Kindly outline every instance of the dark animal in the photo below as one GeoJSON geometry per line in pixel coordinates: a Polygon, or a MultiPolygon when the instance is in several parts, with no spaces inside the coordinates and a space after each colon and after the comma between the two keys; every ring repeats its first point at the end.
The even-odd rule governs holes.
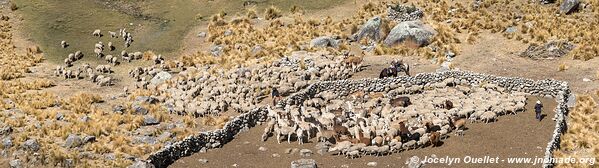
{"type": "Polygon", "coordinates": [[[395,60],[391,62],[391,66],[387,68],[384,68],[380,73],[379,78],[393,77],[397,77],[399,72],[403,72],[408,76],[410,76],[409,71],[409,66],[407,63],[403,63],[403,61],[401,60],[395,60]]]}
{"type": "Polygon", "coordinates": [[[448,110],[453,108],[454,107],[452,102],[450,100],[446,100],[444,103],[444,108],[448,110]]]}
{"type": "Polygon", "coordinates": [[[421,136],[423,136],[419,133],[417,132],[409,135],[409,139],[412,140],[419,141],[421,136]]]}
{"type": "Polygon", "coordinates": [[[403,96],[401,97],[395,98],[390,101],[390,104],[394,107],[406,107],[410,105],[411,105],[410,98],[408,97],[403,96]]]}
{"type": "Polygon", "coordinates": [[[441,127],[437,125],[434,125],[429,122],[428,121],[425,125],[427,129],[426,133],[427,131],[427,133],[439,131],[441,130],[441,127]]]}
{"type": "Polygon", "coordinates": [[[431,143],[433,147],[439,146],[440,138],[441,136],[439,132],[433,132],[432,134],[431,132],[430,139],[430,143],[431,143]]]}
{"type": "Polygon", "coordinates": [[[407,142],[409,139],[408,140],[409,134],[410,133],[407,127],[404,122],[400,122],[399,124],[400,128],[400,134],[399,134],[402,140],[402,142],[407,142]]]}

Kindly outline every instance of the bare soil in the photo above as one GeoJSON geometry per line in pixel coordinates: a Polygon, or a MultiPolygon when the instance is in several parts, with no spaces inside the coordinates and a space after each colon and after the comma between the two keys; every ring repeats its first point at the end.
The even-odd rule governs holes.
{"type": "MultiPolygon", "coordinates": [[[[237,135],[235,139],[227,144],[223,148],[210,150],[205,153],[199,153],[180,159],[170,166],[174,168],[183,167],[231,167],[236,164],[240,167],[258,168],[263,167],[290,167],[290,162],[302,158],[297,151],[295,154],[285,154],[285,150],[289,148],[310,149],[315,153],[308,158],[316,160],[318,167],[340,167],[344,165],[350,167],[366,167],[367,162],[377,162],[379,167],[406,167],[405,162],[412,156],[424,157],[434,155],[440,158],[449,157],[463,158],[467,156],[476,157],[488,156],[505,160],[509,157],[543,157],[547,141],[550,139],[555,123],[551,118],[555,115],[553,111],[557,103],[552,99],[541,99],[545,107],[543,113],[547,115],[541,122],[535,120],[533,104],[537,99],[533,97],[528,97],[526,111],[515,115],[500,116],[496,123],[469,123],[464,136],[455,136],[451,134],[450,138],[445,139],[440,147],[429,147],[395,153],[390,155],[381,157],[367,156],[355,159],[349,159],[344,157],[329,154],[321,155],[316,153],[314,138],[304,145],[298,145],[297,142],[277,144],[276,140],[272,137],[265,142],[261,142],[260,137],[262,133],[263,125],[237,135]],[[200,163],[199,159],[208,159],[207,164],[200,163]],[[258,150],[259,147],[264,147],[268,150],[264,152],[258,150]],[[272,157],[276,153],[281,157],[272,157]]],[[[515,167],[506,163],[492,164],[467,164],[463,163],[451,165],[457,167],[515,167]]],[[[425,167],[448,167],[443,164],[432,164],[425,167]]],[[[516,167],[540,167],[530,164],[521,164],[516,167]]]]}

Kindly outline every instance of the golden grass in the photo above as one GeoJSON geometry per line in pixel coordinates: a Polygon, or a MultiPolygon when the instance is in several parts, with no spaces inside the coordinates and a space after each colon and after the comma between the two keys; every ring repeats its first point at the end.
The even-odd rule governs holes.
{"type": "Polygon", "coordinates": [[[207,117],[203,117],[200,121],[200,125],[201,124],[205,126],[213,126],[220,129],[221,128],[229,121],[229,117],[227,116],[211,117],[213,116],[205,116],[207,117]]]}
{"type": "Polygon", "coordinates": [[[564,63],[560,63],[562,64],[559,64],[558,69],[558,71],[564,71],[568,69],[568,68],[564,63]]]}
{"type": "MultiPolygon", "coordinates": [[[[554,152],[554,157],[561,158],[571,157],[576,159],[583,158],[594,158],[595,160],[599,159],[599,144],[595,142],[599,142],[599,119],[599,112],[595,109],[597,105],[592,96],[588,95],[578,95],[576,105],[573,110],[569,113],[569,117],[567,121],[568,127],[567,132],[563,135],[561,140],[560,149],[554,152]]],[[[556,167],[593,167],[593,165],[578,163],[564,163],[560,164],[557,164],[556,167]]]]}
{"type": "Polygon", "coordinates": [[[282,16],[281,13],[280,9],[277,8],[273,6],[271,6],[265,9],[264,17],[266,20],[270,20],[278,18],[282,16]]]}

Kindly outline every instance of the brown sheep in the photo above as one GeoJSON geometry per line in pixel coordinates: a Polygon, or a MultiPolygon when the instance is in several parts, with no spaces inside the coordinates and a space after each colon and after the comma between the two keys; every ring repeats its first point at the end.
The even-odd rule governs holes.
{"type": "Polygon", "coordinates": [[[349,56],[343,60],[343,64],[347,66],[351,66],[353,71],[359,70],[363,61],[363,59],[362,57],[354,56],[349,56]]]}
{"type": "Polygon", "coordinates": [[[411,105],[410,99],[409,97],[401,96],[403,97],[399,97],[397,98],[391,99],[390,104],[394,107],[406,107],[410,105],[411,105]]]}
{"type": "Polygon", "coordinates": [[[432,145],[432,147],[436,147],[439,146],[440,138],[441,136],[439,132],[433,132],[432,134],[431,132],[430,138],[430,142],[432,145]]]}
{"type": "Polygon", "coordinates": [[[451,119],[449,124],[453,128],[451,129],[456,129],[460,130],[461,128],[461,130],[465,129],[466,121],[466,119],[462,118],[457,119],[453,118],[455,119],[451,119]]]}

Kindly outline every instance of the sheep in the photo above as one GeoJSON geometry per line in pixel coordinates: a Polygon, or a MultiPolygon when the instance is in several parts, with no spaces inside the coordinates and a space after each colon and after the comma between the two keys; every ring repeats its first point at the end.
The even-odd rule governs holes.
{"type": "Polygon", "coordinates": [[[81,51],[76,51],[74,55],[75,55],[76,59],[78,60],[82,59],[84,55],[83,54],[81,51]]]}
{"type": "Polygon", "coordinates": [[[111,62],[113,66],[115,66],[119,64],[118,59],[117,57],[113,57],[110,62],[111,62]]]}
{"type": "Polygon", "coordinates": [[[113,38],[118,38],[118,36],[116,32],[108,31],[112,39],[113,38]]]}
{"type": "Polygon", "coordinates": [[[358,150],[348,150],[350,151],[346,152],[346,154],[345,154],[347,158],[356,159],[354,158],[359,158],[360,156],[360,151],[358,150]]]}
{"type": "Polygon", "coordinates": [[[347,149],[351,147],[351,142],[349,141],[341,141],[343,142],[338,142],[334,147],[330,148],[329,148],[328,152],[333,152],[333,154],[340,154],[347,149]]]}
{"type": "Polygon", "coordinates": [[[434,132],[430,134],[430,142],[432,145],[432,147],[434,147],[438,146],[440,141],[441,135],[439,132],[434,132]]]}
{"type": "Polygon", "coordinates": [[[453,118],[455,119],[451,119],[449,123],[450,127],[453,129],[461,130],[465,129],[466,123],[466,119],[462,118],[457,119],[453,118]]]}
{"type": "Polygon", "coordinates": [[[101,78],[101,79],[97,81],[97,85],[102,86],[108,86],[112,85],[112,78],[110,77],[104,77],[106,78],[101,78]]]}
{"type": "Polygon", "coordinates": [[[100,29],[97,29],[93,31],[92,34],[93,36],[102,37],[103,36],[100,29]]]}
{"type": "Polygon", "coordinates": [[[408,141],[402,144],[402,148],[406,149],[407,150],[414,148],[417,142],[418,141],[413,140],[409,140],[411,141],[408,141]]]}
{"type": "Polygon", "coordinates": [[[64,62],[66,66],[67,67],[71,67],[72,65],[72,60],[71,60],[67,58],[65,58],[64,62]]]}
{"type": "Polygon", "coordinates": [[[113,63],[111,62],[113,57],[112,55],[111,55],[106,55],[105,58],[104,58],[107,63],[113,63]]]}
{"type": "Polygon", "coordinates": [[[270,120],[267,124],[264,130],[264,132],[262,136],[262,141],[266,141],[268,137],[272,132],[274,129],[276,123],[275,120],[270,120]]]}
{"type": "Polygon", "coordinates": [[[103,54],[101,49],[96,48],[95,47],[94,52],[98,58],[100,58],[104,56],[104,54],[103,54]]]}
{"type": "Polygon", "coordinates": [[[277,134],[277,141],[280,145],[281,141],[281,137],[283,136],[287,136],[287,142],[290,143],[291,136],[294,132],[295,134],[296,127],[282,126],[278,126],[280,127],[275,127],[275,131],[277,134]]]}
{"type": "Polygon", "coordinates": [[[63,40],[63,42],[62,40],[60,44],[62,48],[67,48],[69,45],[67,42],[63,40]]]}
{"type": "Polygon", "coordinates": [[[104,48],[104,46],[102,42],[99,42],[97,43],[93,46],[97,49],[103,50],[104,48]]]}
{"type": "Polygon", "coordinates": [[[491,111],[488,111],[484,113],[480,116],[482,118],[480,119],[486,122],[484,123],[488,123],[490,121],[495,121],[497,116],[497,114],[496,113],[491,111]]]}
{"type": "Polygon", "coordinates": [[[114,51],[116,49],[113,45],[112,42],[110,42],[107,44],[109,51],[114,51]]]}
{"type": "Polygon", "coordinates": [[[133,58],[134,60],[138,60],[142,58],[143,54],[144,53],[137,51],[139,52],[135,52],[131,55],[133,56],[129,55],[129,56],[133,58]]]}

